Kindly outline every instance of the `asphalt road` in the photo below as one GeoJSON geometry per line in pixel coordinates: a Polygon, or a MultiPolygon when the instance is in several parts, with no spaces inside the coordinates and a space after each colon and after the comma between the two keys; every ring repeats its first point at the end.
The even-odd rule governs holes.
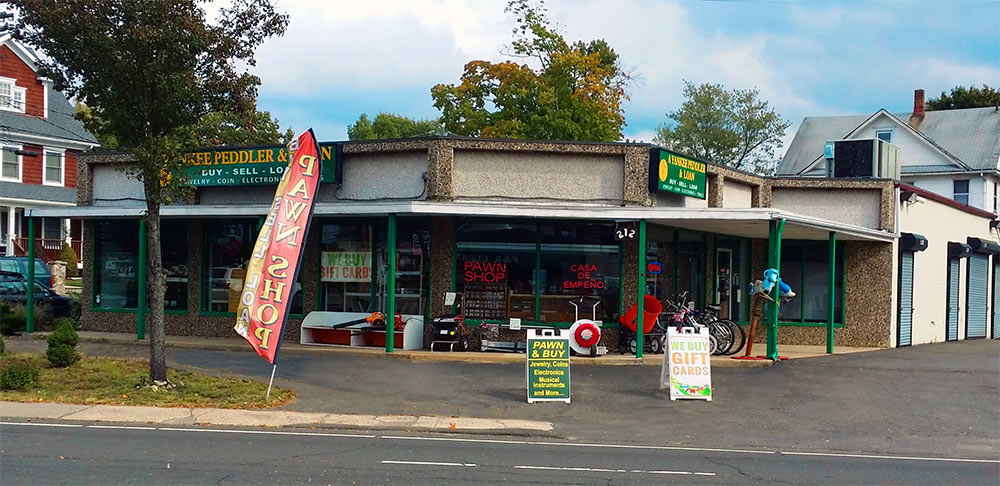
{"type": "MultiPolygon", "coordinates": [[[[572,403],[526,404],[523,365],[424,362],[337,353],[284,353],[279,360],[276,383],[295,389],[299,400],[283,408],[295,411],[378,414],[417,414],[541,420],[554,422],[557,439],[651,445],[692,446],[851,453],[986,458],[1000,458],[1000,340],[972,340],[862,353],[794,360],[766,368],[713,368],[713,402],[671,401],[657,388],[659,368],[636,366],[574,366],[572,370],[572,403]]],[[[167,351],[170,364],[222,374],[238,373],[266,381],[271,366],[252,353],[172,348],[167,351]]],[[[146,346],[80,343],[83,353],[148,357],[146,346]]],[[[8,340],[8,349],[44,348],[44,341],[8,340]]]]}
{"type": "Polygon", "coordinates": [[[1,425],[0,484],[29,484],[435,484],[733,484],[996,484],[1000,479],[1000,461],[951,461],[914,457],[855,457],[832,455],[800,455],[792,451],[756,450],[707,450],[628,446],[614,448],[602,444],[460,436],[345,434],[304,430],[283,431],[194,428],[183,429],[71,425],[20,425],[8,422],[1,425]]]}

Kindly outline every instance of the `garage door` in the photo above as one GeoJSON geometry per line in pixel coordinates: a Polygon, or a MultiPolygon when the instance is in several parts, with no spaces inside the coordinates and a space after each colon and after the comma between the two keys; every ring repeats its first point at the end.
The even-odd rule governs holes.
{"type": "Polygon", "coordinates": [[[991,335],[993,339],[1000,339],[1000,309],[998,309],[998,303],[1000,303],[1000,291],[996,285],[997,279],[1000,275],[1000,264],[995,257],[994,259],[993,274],[993,285],[992,318],[992,333],[991,335]]]}
{"type": "Polygon", "coordinates": [[[987,306],[989,291],[989,259],[988,255],[974,253],[969,256],[969,271],[967,283],[967,307],[966,338],[986,337],[987,321],[987,306]]]}
{"type": "Polygon", "coordinates": [[[958,339],[959,304],[960,266],[961,259],[956,258],[950,258],[948,265],[947,297],[946,336],[946,340],[953,341],[958,339]]]}
{"type": "Polygon", "coordinates": [[[898,305],[899,310],[897,336],[897,346],[908,346],[912,344],[912,322],[913,300],[913,264],[914,252],[900,252],[899,300],[898,305]]]}

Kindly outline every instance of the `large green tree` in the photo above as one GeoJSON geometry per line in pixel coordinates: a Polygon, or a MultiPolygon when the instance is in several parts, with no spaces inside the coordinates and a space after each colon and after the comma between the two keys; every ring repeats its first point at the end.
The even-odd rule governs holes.
{"type": "Polygon", "coordinates": [[[926,104],[926,110],[945,110],[984,107],[993,107],[1000,106],[1000,91],[988,85],[983,84],[982,88],[971,86],[967,88],[963,86],[958,86],[951,89],[950,93],[942,92],[938,98],[928,100],[926,104]]]}
{"type": "Polygon", "coordinates": [[[441,111],[443,127],[450,133],[468,136],[557,140],[614,141],[621,139],[624,122],[623,101],[628,99],[626,89],[632,77],[620,64],[618,55],[605,40],[568,42],[555,29],[545,15],[544,6],[525,0],[512,0],[506,10],[516,17],[517,26],[513,29],[512,56],[529,59],[537,68],[511,61],[497,63],[475,59],[467,64],[458,84],[437,84],[431,91],[435,107],[441,111]]]}
{"type": "Polygon", "coordinates": [[[349,140],[362,140],[395,139],[437,135],[446,133],[438,120],[416,120],[394,114],[382,112],[378,114],[372,122],[364,112],[359,118],[354,124],[348,125],[347,130],[349,140]]]}
{"type": "Polygon", "coordinates": [[[658,127],[655,141],[673,150],[711,162],[725,165],[735,169],[767,174],[773,173],[777,163],[775,153],[782,145],[782,138],[790,124],[782,119],[769,105],[767,101],[760,99],[758,89],[728,91],[720,84],[704,84],[698,85],[685,81],[684,96],[685,100],[680,109],[667,115],[670,121],[658,127]]]}
{"type": "Polygon", "coordinates": [[[247,70],[255,65],[254,52],[266,38],[283,33],[289,21],[266,0],[234,0],[209,20],[202,6],[207,0],[10,0],[19,13],[14,35],[26,43],[45,52],[48,56],[42,64],[41,74],[55,80],[56,86],[98,110],[107,134],[113,136],[119,148],[130,153],[136,162],[127,172],[141,182],[145,192],[149,267],[149,296],[150,380],[158,385],[166,383],[164,312],[165,276],[162,265],[160,243],[160,206],[191,194],[181,153],[202,143],[197,134],[200,122],[210,113],[233,113],[239,119],[250,119],[255,111],[259,79],[247,70]]]}

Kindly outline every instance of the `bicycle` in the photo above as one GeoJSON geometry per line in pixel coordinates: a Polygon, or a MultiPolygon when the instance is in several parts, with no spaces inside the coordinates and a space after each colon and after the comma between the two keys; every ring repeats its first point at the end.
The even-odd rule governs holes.
{"type": "Polygon", "coordinates": [[[704,311],[705,321],[710,324],[714,322],[724,325],[728,328],[732,336],[731,342],[728,348],[720,353],[720,355],[732,355],[738,353],[746,344],[746,332],[738,323],[730,319],[718,319],[718,313],[721,309],[721,306],[708,304],[704,311]]]}
{"type": "MultiPolygon", "coordinates": [[[[716,326],[703,323],[698,321],[695,311],[689,307],[687,298],[688,292],[679,293],[677,302],[666,298],[666,303],[673,315],[673,324],[679,329],[685,327],[689,327],[697,329],[708,328],[709,337],[709,350],[710,354],[715,354],[719,349],[719,337],[725,338],[731,347],[732,342],[728,327],[720,325],[716,326]]],[[[657,321],[658,327],[661,323],[657,321]]]]}

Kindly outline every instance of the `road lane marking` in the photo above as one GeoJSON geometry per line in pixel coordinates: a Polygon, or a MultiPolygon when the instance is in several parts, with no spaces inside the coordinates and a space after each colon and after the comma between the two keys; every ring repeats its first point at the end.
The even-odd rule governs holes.
{"type": "Polygon", "coordinates": [[[721,452],[751,454],[775,454],[793,456],[835,457],[886,460],[910,460],[915,461],[1000,464],[1000,459],[951,458],[947,457],[905,456],[835,453],[831,452],[807,452],[756,450],[670,446],[612,444],[557,442],[439,437],[401,436],[383,435],[280,431],[229,429],[152,427],[71,424],[26,422],[12,422],[0,421],[0,425],[48,427],[170,431],[183,432],[199,432],[305,436],[376,439],[462,442],[519,445],[536,445],[570,447],[594,447],[645,450],[664,450],[698,452],[721,452]]]}
{"type": "Polygon", "coordinates": [[[665,450],[704,452],[720,452],[750,454],[776,454],[778,451],[716,448],[708,448],[672,446],[639,445],[617,444],[581,443],[538,441],[529,441],[485,439],[442,437],[396,436],[384,435],[380,438],[387,439],[414,440],[423,441],[444,441],[527,445],[533,445],[571,447],[617,448],[628,449],[665,450]]]}
{"type": "Polygon", "coordinates": [[[477,467],[477,464],[467,463],[437,462],[411,461],[384,460],[380,462],[383,464],[415,465],[436,466],[470,467],[477,467]]]}
{"type": "Polygon", "coordinates": [[[546,470],[559,471],[584,472],[626,473],[641,474],[687,475],[715,476],[715,473],[703,472],[679,471],[657,470],[640,470],[618,469],[578,467],[542,466],[522,465],[515,465],[514,469],[546,470]]]}
{"type": "Polygon", "coordinates": [[[1000,463],[1000,460],[986,459],[950,458],[923,457],[919,456],[901,456],[879,455],[836,453],[796,452],[786,451],[779,451],[780,455],[801,456],[837,457],[852,458],[881,459],[924,461],[980,463],[1000,463]]]}

